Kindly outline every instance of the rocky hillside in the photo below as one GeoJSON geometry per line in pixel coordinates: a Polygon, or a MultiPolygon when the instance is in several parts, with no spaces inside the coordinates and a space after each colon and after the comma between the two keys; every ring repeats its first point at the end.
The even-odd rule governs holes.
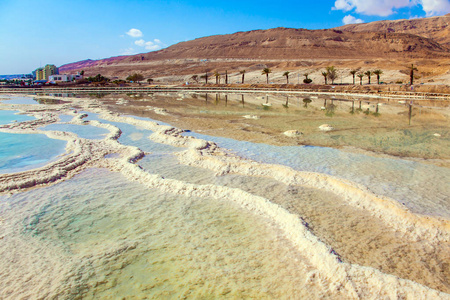
{"type": "Polygon", "coordinates": [[[446,47],[450,47],[450,14],[439,17],[434,17],[419,19],[404,20],[384,21],[373,22],[371,23],[346,25],[335,29],[339,30],[353,32],[384,32],[407,33],[431,39],[446,47]]]}
{"type": "Polygon", "coordinates": [[[88,75],[100,73],[104,75],[123,78],[134,72],[140,72],[146,77],[156,78],[161,77],[167,78],[179,75],[197,74],[207,71],[228,69],[236,71],[240,68],[259,70],[263,67],[285,69],[322,68],[329,63],[340,67],[357,68],[369,67],[397,69],[413,63],[420,63],[430,76],[447,73],[450,60],[450,28],[448,24],[450,14],[446,16],[412,20],[382,21],[365,24],[355,24],[327,30],[314,30],[283,28],[238,32],[233,34],[209,36],[177,44],[161,50],[137,55],[114,57],[95,61],[89,60],[68,64],[60,67],[60,72],[71,72],[82,70],[88,75]]]}

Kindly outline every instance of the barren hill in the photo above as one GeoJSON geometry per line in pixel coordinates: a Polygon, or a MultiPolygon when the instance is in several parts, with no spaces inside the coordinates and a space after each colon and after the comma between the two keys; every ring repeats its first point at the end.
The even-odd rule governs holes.
{"type": "Polygon", "coordinates": [[[231,34],[210,36],[179,43],[159,51],[129,56],[114,57],[95,61],[89,60],[60,66],[60,72],[71,72],[84,69],[87,75],[100,73],[107,76],[123,78],[134,72],[140,72],[146,77],[171,79],[177,77],[184,81],[186,76],[214,70],[229,70],[236,72],[241,68],[255,71],[267,66],[272,68],[296,70],[308,68],[308,73],[330,64],[340,67],[361,69],[365,67],[397,69],[418,62],[430,77],[447,72],[450,59],[450,35],[448,22],[450,15],[446,16],[411,20],[383,21],[364,24],[349,25],[333,29],[315,30],[284,28],[277,28],[266,30],[256,30],[231,34]]]}
{"type": "Polygon", "coordinates": [[[386,21],[379,21],[370,23],[358,24],[351,24],[336,28],[335,29],[344,31],[355,32],[386,32],[407,33],[432,39],[444,46],[450,47],[450,14],[443,16],[418,19],[386,21]]]}

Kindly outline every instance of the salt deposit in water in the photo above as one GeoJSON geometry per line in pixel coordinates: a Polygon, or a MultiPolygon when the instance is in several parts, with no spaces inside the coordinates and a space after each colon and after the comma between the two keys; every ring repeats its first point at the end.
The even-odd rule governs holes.
{"type": "MultiPolygon", "coordinates": [[[[287,168],[246,161],[225,153],[214,144],[191,138],[182,138],[180,130],[134,119],[103,115],[110,122],[128,122],[152,131],[152,141],[190,149],[176,154],[180,161],[191,166],[181,166],[174,160],[173,151],[148,154],[142,163],[146,171],[131,163],[142,155],[138,148],[119,145],[115,140],[121,135],[117,127],[92,121],[91,125],[107,129],[111,133],[102,141],[74,140],[82,151],[92,156],[99,149],[98,165],[123,174],[119,175],[94,169],[60,184],[0,199],[3,222],[0,235],[8,241],[0,251],[22,256],[13,249],[32,249],[22,255],[24,264],[0,278],[2,282],[28,284],[26,291],[11,283],[7,296],[60,295],[83,295],[93,297],[125,296],[144,292],[156,297],[179,296],[201,297],[212,293],[216,296],[285,298],[294,297],[371,298],[375,297],[444,298],[448,296],[410,281],[382,273],[374,268],[357,266],[350,258],[340,262],[334,251],[318,239],[312,232],[337,245],[346,253],[346,236],[341,244],[332,240],[344,235],[342,228],[333,229],[332,222],[336,221],[353,233],[351,222],[370,226],[377,225],[380,235],[406,233],[406,241],[415,237],[430,238],[431,255],[436,249],[435,241],[448,242],[446,226],[439,228],[438,221],[428,220],[430,224],[394,205],[394,213],[383,216],[377,212],[389,212],[383,205],[392,203],[346,181],[329,176],[296,172],[287,168]],[[367,214],[362,223],[357,217],[347,224],[335,214],[340,204],[348,216],[367,214]],[[417,226],[410,234],[405,231],[411,220],[418,220],[417,226]],[[311,213],[326,203],[327,194],[331,196],[326,209],[315,215],[311,213]],[[202,171],[214,173],[214,183],[208,183],[212,176],[201,176],[202,171]],[[357,197],[350,199],[339,190],[349,190],[357,197]],[[114,151],[122,155],[101,159],[114,151]],[[290,197],[278,196],[286,188],[290,197]],[[165,166],[159,167],[158,159],[164,160],[165,166]],[[401,216],[406,216],[405,223],[399,222],[401,216]],[[310,220],[311,227],[299,215],[310,220]],[[22,232],[14,229],[21,226],[25,228],[22,232]],[[40,191],[49,197],[39,196],[40,191]],[[254,258],[261,259],[254,265],[254,258]],[[183,177],[186,172],[193,175],[183,177]]],[[[424,284],[440,290],[448,288],[423,271],[409,278],[415,280],[425,274],[424,284]]],[[[142,139],[132,133],[127,134],[130,145],[142,139]]],[[[380,267],[383,271],[402,277],[408,277],[380,267]]],[[[368,251],[359,256],[370,260],[368,251]]],[[[361,241],[369,234],[363,234],[361,241]]]]}

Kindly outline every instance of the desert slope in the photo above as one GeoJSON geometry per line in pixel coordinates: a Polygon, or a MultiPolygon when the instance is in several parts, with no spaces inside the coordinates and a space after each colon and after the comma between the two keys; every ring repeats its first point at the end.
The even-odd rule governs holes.
{"type": "Polygon", "coordinates": [[[353,32],[386,32],[407,33],[432,39],[444,46],[449,47],[450,45],[450,29],[449,25],[450,21],[450,13],[444,16],[408,20],[380,21],[362,24],[351,24],[336,28],[338,30],[353,32]]]}
{"type": "Polygon", "coordinates": [[[282,70],[315,72],[327,65],[333,65],[346,69],[345,73],[354,68],[361,69],[373,69],[378,68],[394,70],[398,73],[392,75],[403,80],[399,72],[412,64],[419,65],[427,80],[446,82],[450,63],[450,38],[448,22],[450,15],[446,16],[412,20],[382,21],[365,24],[349,25],[333,29],[313,30],[286,28],[277,28],[265,30],[256,30],[231,34],[210,36],[179,43],[158,51],[128,56],[121,56],[98,60],[88,60],[64,65],[60,67],[61,74],[82,70],[88,75],[102,74],[111,77],[123,78],[135,72],[140,72],[147,78],[159,78],[164,81],[184,81],[188,75],[227,70],[238,73],[240,69],[259,71],[264,67],[282,70]]]}

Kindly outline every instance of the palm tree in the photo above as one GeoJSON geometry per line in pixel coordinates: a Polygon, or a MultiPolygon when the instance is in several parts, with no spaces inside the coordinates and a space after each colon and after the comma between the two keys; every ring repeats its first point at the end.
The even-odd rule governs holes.
{"type": "Polygon", "coordinates": [[[246,70],[242,70],[241,69],[240,74],[242,74],[242,84],[244,84],[244,82],[246,70]]]}
{"type": "Polygon", "coordinates": [[[262,71],[262,75],[266,75],[266,81],[268,85],[269,82],[269,75],[272,71],[268,68],[264,68],[262,71]]]}
{"type": "Polygon", "coordinates": [[[325,85],[327,85],[327,83],[328,73],[325,71],[323,72],[322,73],[323,77],[324,75],[325,85]]]}
{"type": "Polygon", "coordinates": [[[373,74],[375,74],[377,77],[377,83],[379,86],[380,82],[380,75],[383,74],[383,71],[379,69],[375,70],[374,69],[373,74]]]}
{"type": "Polygon", "coordinates": [[[216,84],[219,84],[220,80],[220,73],[218,73],[217,70],[214,74],[214,75],[216,78],[216,84]]]}
{"type": "Polygon", "coordinates": [[[283,76],[285,76],[287,81],[287,84],[289,84],[289,76],[290,72],[288,71],[287,71],[283,73],[283,76]]]}
{"type": "Polygon", "coordinates": [[[194,75],[190,78],[193,80],[197,83],[198,83],[198,75],[194,75]]]}
{"type": "Polygon", "coordinates": [[[226,69],[225,80],[225,84],[228,84],[228,74],[226,69]]]}
{"type": "Polygon", "coordinates": [[[410,85],[413,85],[414,75],[414,71],[418,71],[419,70],[415,67],[414,66],[412,63],[410,68],[409,66],[410,72],[410,85]]]}
{"type": "Polygon", "coordinates": [[[357,77],[361,78],[360,79],[360,85],[362,85],[362,80],[365,75],[363,73],[359,73],[358,75],[357,73],[357,77]]]}
{"type": "Polygon", "coordinates": [[[334,80],[337,79],[338,75],[337,77],[337,71],[334,66],[331,66],[327,67],[328,78],[332,81],[332,84],[334,84],[334,80]]]}
{"type": "Polygon", "coordinates": [[[364,75],[366,75],[368,78],[368,84],[370,85],[371,84],[371,80],[372,72],[369,70],[365,72],[364,75]]]}
{"type": "Polygon", "coordinates": [[[352,75],[353,79],[353,85],[355,85],[355,76],[358,71],[354,69],[355,70],[351,70],[350,73],[352,75]]]}

